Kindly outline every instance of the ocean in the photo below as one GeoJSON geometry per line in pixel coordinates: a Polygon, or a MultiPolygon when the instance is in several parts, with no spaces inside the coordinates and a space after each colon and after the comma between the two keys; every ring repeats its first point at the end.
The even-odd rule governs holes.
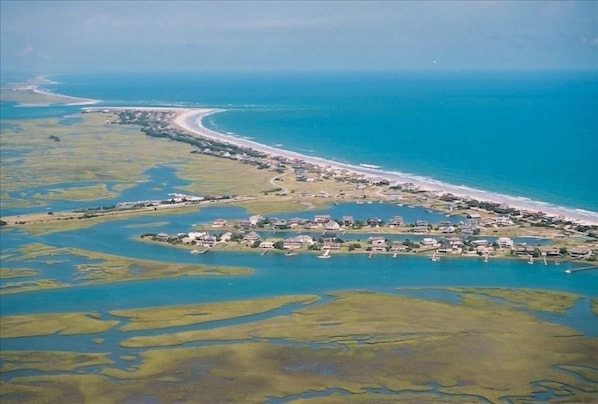
{"type": "Polygon", "coordinates": [[[570,208],[598,212],[598,193],[596,185],[598,146],[598,71],[414,71],[410,72],[298,73],[147,74],[51,76],[59,83],[44,87],[58,93],[102,100],[104,105],[163,105],[217,107],[227,111],[208,117],[204,123],[210,129],[251,139],[264,144],[345,163],[374,165],[386,170],[403,172],[454,184],[570,208]]]}

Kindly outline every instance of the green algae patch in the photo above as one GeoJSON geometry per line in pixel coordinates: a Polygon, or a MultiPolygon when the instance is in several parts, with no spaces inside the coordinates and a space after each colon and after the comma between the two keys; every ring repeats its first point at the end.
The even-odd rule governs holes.
{"type": "MultiPolygon", "coordinates": [[[[245,323],[199,331],[130,338],[122,345],[142,347],[154,344],[165,346],[194,341],[218,341],[201,347],[143,350],[139,364],[123,370],[107,364],[98,376],[63,375],[52,377],[15,378],[4,384],[3,390],[21,392],[21,398],[34,397],[45,389],[51,389],[53,397],[73,396],[110,402],[144,401],[167,402],[263,402],[269,398],[300,399],[308,392],[343,391],[342,400],[325,402],[368,402],[374,389],[384,389],[389,395],[374,402],[384,402],[391,398],[412,398],[414,402],[467,402],[532,401],[536,391],[554,392],[559,399],[567,401],[586,401],[598,391],[595,362],[598,339],[579,336],[572,329],[540,320],[516,307],[493,301],[484,296],[467,294],[462,305],[385,294],[347,292],[334,294],[332,300],[322,304],[300,307],[291,313],[245,323]]],[[[143,311],[125,311],[161,325],[169,311],[153,314],[143,311]]],[[[336,400],[332,394],[327,400],[336,400]]]]}
{"type": "Polygon", "coordinates": [[[478,397],[473,395],[443,395],[428,391],[408,391],[400,392],[386,391],[382,393],[366,393],[340,394],[336,393],[323,397],[319,397],[315,400],[308,398],[293,400],[293,404],[308,404],[316,402],[319,404],[361,404],[365,403],[369,404],[398,403],[403,403],[420,404],[427,403],[452,404],[475,403],[486,404],[487,400],[482,397],[478,397]]]}
{"type": "Polygon", "coordinates": [[[134,331],[182,326],[235,318],[258,314],[277,309],[290,304],[300,304],[304,305],[311,304],[319,300],[318,296],[285,296],[279,297],[209,304],[177,306],[169,307],[158,307],[130,310],[116,310],[109,313],[115,316],[127,318],[130,322],[119,329],[122,331],[134,331]]]}
{"type": "Polygon", "coordinates": [[[31,269],[17,268],[5,269],[7,268],[0,268],[0,279],[8,279],[13,278],[30,277],[40,275],[40,271],[31,269]]]}
{"type": "Polygon", "coordinates": [[[502,299],[507,302],[522,306],[532,310],[535,310],[561,314],[572,308],[575,304],[582,296],[577,294],[555,291],[524,289],[486,288],[448,288],[443,290],[449,290],[464,294],[472,294],[502,299]]]}
{"type": "Polygon", "coordinates": [[[134,228],[163,227],[167,226],[170,223],[166,221],[160,221],[158,222],[147,223],[135,224],[131,224],[124,227],[128,228],[134,228]]]}
{"type": "Polygon", "coordinates": [[[321,199],[310,199],[308,204],[305,200],[291,199],[293,200],[287,200],[280,198],[275,198],[277,199],[265,200],[249,201],[235,204],[235,205],[245,209],[252,214],[258,214],[263,215],[274,214],[284,212],[300,212],[308,210],[308,205],[310,209],[322,209],[330,206],[331,202],[321,199]]]}
{"type": "Polygon", "coordinates": [[[278,173],[264,170],[232,160],[199,154],[191,154],[192,146],[167,139],[147,136],[135,125],[114,125],[106,123],[115,118],[116,112],[80,114],[81,122],[68,126],[60,124],[60,118],[49,118],[3,121],[2,146],[7,155],[2,162],[0,198],[6,208],[43,206],[49,201],[69,199],[83,201],[100,200],[117,196],[122,191],[139,183],[149,181],[148,168],[165,167],[174,170],[177,178],[187,181],[189,185],[156,190],[165,196],[171,192],[189,192],[204,195],[249,195],[261,196],[273,187],[271,181],[278,173]],[[132,154],[131,144],[144,152],[132,154]],[[46,191],[39,192],[40,186],[46,191]]]}
{"type": "Polygon", "coordinates": [[[13,221],[19,222],[19,228],[30,234],[38,236],[51,234],[59,232],[71,231],[85,229],[102,223],[121,221],[145,215],[162,216],[195,212],[199,209],[197,205],[191,205],[187,206],[177,206],[162,208],[156,210],[152,207],[142,207],[131,209],[100,210],[96,211],[82,213],[68,212],[55,212],[52,216],[37,214],[24,216],[22,221],[16,220],[13,216],[13,221]]]}
{"type": "Polygon", "coordinates": [[[5,382],[0,385],[0,400],[3,404],[10,403],[33,403],[40,404],[63,403],[105,403],[109,402],[104,399],[101,392],[109,386],[100,376],[92,375],[55,375],[49,376],[21,377],[12,379],[10,382],[5,382]]]}
{"type": "MultiPolygon", "coordinates": [[[[58,248],[38,243],[33,243],[20,248],[21,255],[10,260],[31,260],[67,254],[85,258],[94,262],[75,265],[74,279],[89,284],[102,284],[127,281],[167,278],[186,276],[240,276],[253,274],[253,270],[247,268],[182,264],[166,262],[143,260],[73,248],[58,248]]],[[[68,285],[60,285],[63,287],[68,285]]]]}
{"type": "Polygon", "coordinates": [[[38,200],[43,201],[67,200],[78,201],[100,201],[103,199],[113,199],[118,197],[119,193],[108,190],[107,184],[96,184],[96,185],[81,187],[57,188],[53,188],[44,193],[36,193],[33,197],[38,200]]]}
{"type": "Polygon", "coordinates": [[[260,195],[273,187],[270,180],[278,174],[274,172],[259,169],[252,165],[241,164],[237,161],[218,157],[198,154],[192,154],[193,158],[188,158],[182,163],[172,164],[178,171],[179,177],[190,182],[190,184],[179,189],[186,192],[204,195],[260,195]]]}
{"type": "Polygon", "coordinates": [[[116,320],[108,321],[99,319],[97,313],[52,313],[48,314],[33,314],[27,315],[7,316],[0,318],[2,326],[0,330],[0,338],[11,338],[50,335],[56,334],[65,335],[91,334],[103,332],[112,328],[120,322],[116,320]]]}
{"type": "Polygon", "coordinates": [[[591,383],[598,384],[598,367],[592,367],[576,366],[572,365],[568,366],[564,365],[558,367],[561,369],[573,373],[581,377],[591,383]]]}
{"type": "Polygon", "coordinates": [[[1,351],[0,358],[2,365],[0,372],[8,372],[20,370],[55,371],[70,371],[81,368],[92,366],[113,364],[113,362],[107,358],[108,353],[88,353],[70,352],[48,351],[1,351]]]}
{"type": "Polygon", "coordinates": [[[56,281],[51,279],[41,279],[41,280],[6,283],[0,286],[0,295],[8,294],[21,293],[25,292],[34,291],[56,289],[68,287],[71,285],[65,283],[56,281]]]}
{"type": "Polygon", "coordinates": [[[598,298],[592,298],[591,301],[591,309],[594,314],[594,315],[598,316],[598,298]]]}
{"type": "MultiPolygon", "coordinates": [[[[325,344],[336,343],[347,345],[361,343],[374,344],[392,342],[407,342],[417,340],[441,340],[463,332],[475,326],[487,331],[495,321],[502,323],[505,318],[510,318],[514,324],[523,323],[532,325],[537,321],[535,318],[479,297],[473,296],[462,305],[453,305],[416,299],[401,299],[392,295],[382,295],[371,293],[340,293],[335,295],[336,299],[324,305],[300,309],[288,316],[275,317],[261,321],[231,326],[161,335],[134,337],[120,342],[123,347],[173,346],[196,341],[219,341],[281,338],[289,341],[325,344]],[[442,322],[447,322],[441,326],[436,325],[442,322]]],[[[566,328],[558,328],[563,336],[577,335],[574,330],[566,328]]],[[[496,325],[496,333],[503,334],[504,330],[496,325]]],[[[556,326],[547,323],[545,327],[556,326]]]]}

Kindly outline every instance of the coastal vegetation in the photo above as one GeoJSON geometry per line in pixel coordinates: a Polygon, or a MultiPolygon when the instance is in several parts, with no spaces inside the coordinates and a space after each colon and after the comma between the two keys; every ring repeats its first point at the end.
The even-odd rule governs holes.
{"type": "Polygon", "coordinates": [[[6,262],[16,262],[32,260],[47,261],[50,257],[68,255],[83,258],[85,262],[77,264],[71,264],[72,269],[71,282],[60,282],[50,279],[43,279],[25,282],[7,282],[2,285],[2,293],[14,293],[52,288],[61,288],[84,284],[89,285],[161,278],[169,278],[187,276],[240,276],[252,274],[253,270],[248,268],[239,268],[220,266],[192,265],[158,261],[143,260],[73,248],[60,248],[36,243],[23,246],[20,250],[21,254],[2,259],[6,262]]]}
{"type": "Polygon", "coordinates": [[[70,371],[91,366],[110,365],[114,362],[107,358],[108,353],[89,353],[49,351],[0,351],[0,357],[2,364],[0,372],[9,372],[21,370],[50,371],[54,372],[59,371],[70,371]]]}
{"type": "Polygon", "coordinates": [[[451,290],[466,295],[472,294],[502,299],[513,304],[533,310],[543,311],[562,314],[573,307],[582,296],[577,294],[552,291],[519,289],[515,290],[500,288],[450,288],[446,290],[451,290]]]}
{"type": "Polygon", "coordinates": [[[20,268],[14,268],[8,269],[4,268],[0,268],[0,279],[18,278],[25,277],[30,277],[39,275],[39,271],[30,269],[20,268]]]}
{"type": "Polygon", "coordinates": [[[97,313],[49,313],[47,314],[34,314],[10,316],[2,317],[2,328],[0,331],[0,338],[10,338],[39,336],[57,334],[62,335],[93,334],[103,332],[110,329],[119,323],[114,320],[102,320],[97,313]]]}
{"type": "MultiPolygon", "coordinates": [[[[594,365],[595,353],[598,348],[596,340],[578,336],[574,330],[542,321],[514,308],[471,293],[464,304],[453,304],[374,293],[345,292],[333,294],[331,301],[297,308],[290,313],[233,325],[222,325],[202,330],[129,338],[122,342],[123,347],[172,347],[167,349],[147,349],[140,354],[141,364],[124,369],[108,364],[96,376],[65,373],[48,376],[16,377],[3,384],[2,399],[12,403],[17,398],[33,401],[51,387],[51,397],[81,397],[83,401],[96,401],[99,397],[108,402],[122,402],[132,397],[142,397],[163,402],[200,400],[212,402],[221,401],[261,402],[272,396],[281,399],[306,398],[309,391],[329,392],[327,400],[332,400],[335,392],[343,392],[342,399],[346,402],[358,402],[384,390],[381,400],[409,396],[419,401],[428,398],[471,401],[532,400],[538,391],[551,392],[568,401],[587,401],[598,392],[594,365]],[[192,341],[219,341],[219,343],[193,347],[171,348],[192,341]]],[[[213,311],[218,313],[218,304],[213,304],[213,311]]]]}
{"type": "Polygon", "coordinates": [[[109,312],[114,316],[127,318],[129,323],[121,327],[119,331],[133,331],[166,328],[217,321],[248,316],[274,310],[290,304],[304,305],[314,303],[320,299],[316,296],[282,296],[282,297],[251,300],[188,306],[162,307],[157,307],[129,310],[118,310],[109,312]]]}

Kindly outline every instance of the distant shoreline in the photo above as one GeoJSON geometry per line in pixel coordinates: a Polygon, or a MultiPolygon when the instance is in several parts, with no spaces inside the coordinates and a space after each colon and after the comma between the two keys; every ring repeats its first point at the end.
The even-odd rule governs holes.
{"type": "Polygon", "coordinates": [[[27,82],[21,83],[14,83],[9,85],[2,89],[3,94],[7,93],[16,95],[17,107],[47,107],[55,105],[78,106],[92,105],[101,102],[101,100],[57,94],[45,89],[40,88],[41,85],[51,85],[57,83],[47,79],[43,76],[39,76],[27,82]]]}

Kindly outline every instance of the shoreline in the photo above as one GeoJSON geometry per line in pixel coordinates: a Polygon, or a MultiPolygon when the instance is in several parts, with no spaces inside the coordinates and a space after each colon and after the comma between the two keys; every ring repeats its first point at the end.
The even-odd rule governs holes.
{"type": "Polygon", "coordinates": [[[58,84],[57,82],[49,80],[43,76],[39,76],[31,80],[23,83],[12,83],[2,88],[2,92],[6,92],[34,96],[38,96],[43,99],[47,97],[51,99],[44,102],[21,102],[17,101],[17,107],[25,108],[30,107],[48,107],[56,105],[75,106],[81,106],[98,104],[102,100],[71,96],[55,93],[49,90],[40,88],[41,86],[48,85],[58,84]]]}
{"type": "Polygon", "coordinates": [[[461,198],[470,199],[507,205],[512,208],[534,212],[542,212],[552,217],[562,217],[566,220],[589,225],[598,225],[598,212],[594,212],[585,210],[554,205],[544,202],[487,191],[464,186],[454,185],[417,175],[403,173],[398,171],[390,171],[364,164],[355,165],[333,161],[318,157],[308,156],[295,152],[265,145],[254,141],[213,131],[205,127],[202,121],[206,116],[225,111],[221,109],[200,108],[196,109],[184,108],[121,107],[108,109],[120,109],[171,110],[177,113],[173,120],[173,124],[190,133],[217,141],[253,149],[274,156],[281,156],[292,159],[300,159],[304,161],[324,168],[345,170],[371,178],[376,177],[386,179],[392,183],[411,183],[422,190],[433,192],[449,193],[461,198]]]}

